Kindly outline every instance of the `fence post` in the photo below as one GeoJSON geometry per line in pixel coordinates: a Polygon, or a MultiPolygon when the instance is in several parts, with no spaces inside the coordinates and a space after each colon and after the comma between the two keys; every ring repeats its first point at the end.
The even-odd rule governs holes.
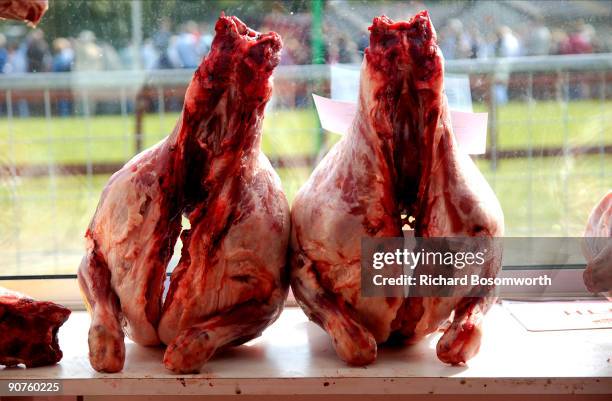
{"type": "Polygon", "coordinates": [[[141,152],[143,148],[143,139],[144,135],[143,128],[143,123],[144,115],[146,111],[149,101],[148,97],[149,95],[149,91],[148,87],[144,86],[141,90],[138,91],[136,96],[135,103],[135,127],[134,131],[135,147],[135,155],[141,152]]]}
{"type": "MultiPolygon", "coordinates": [[[[312,64],[325,64],[325,48],[323,38],[323,31],[322,27],[323,19],[323,0],[312,0],[311,5],[311,46],[312,64]]],[[[316,157],[319,157],[324,144],[324,130],[319,126],[316,139],[315,148],[316,157]]]]}
{"type": "Polygon", "coordinates": [[[132,30],[131,35],[133,50],[134,65],[133,67],[138,70],[142,68],[142,64],[140,56],[140,52],[142,47],[143,38],[142,23],[142,5],[141,0],[131,0],[131,28],[132,30]]]}
{"type": "Polygon", "coordinates": [[[497,167],[497,146],[498,138],[497,115],[497,106],[495,82],[495,74],[490,72],[488,81],[489,83],[489,87],[487,103],[488,113],[489,114],[488,121],[489,147],[491,166],[492,171],[496,171],[497,167]]]}

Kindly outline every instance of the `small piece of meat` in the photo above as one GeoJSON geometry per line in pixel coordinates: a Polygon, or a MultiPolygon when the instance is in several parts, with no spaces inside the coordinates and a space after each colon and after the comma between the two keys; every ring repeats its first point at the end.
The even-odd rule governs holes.
{"type": "Polygon", "coordinates": [[[10,19],[28,22],[30,24],[34,26],[38,24],[48,8],[48,0],[0,0],[0,18],[10,19]]]}
{"type": "Polygon", "coordinates": [[[54,364],[60,361],[63,355],[58,343],[57,333],[59,329],[68,318],[71,312],[63,306],[50,302],[34,300],[22,294],[5,289],[0,287],[0,365],[11,366],[23,364],[27,367],[34,367],[54,364]]]}

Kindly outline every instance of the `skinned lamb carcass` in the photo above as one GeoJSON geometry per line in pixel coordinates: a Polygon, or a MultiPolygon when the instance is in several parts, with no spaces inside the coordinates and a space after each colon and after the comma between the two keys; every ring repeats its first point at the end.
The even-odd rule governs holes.
{"type": "MultiPolygon", "coordinates": [[[[412,225],[416,237],[445,237],[478,236],[490,238],[503,235],[503,214],[495,195],[470,158],[458,150],[449,120],[449,111],[443,91],[443,59],[427,12],[421,12],[407,22],[394,22],[385,16],[375,18],[371,27],[370,43],[362,66],[358,110],[350,130],[327,154],[298,193],[292,206],[291,263],[291,285],[296,298],[308,316],[330,335],[338,356],[349,364],[364,365],[376,360],[377,344],[390,340],[415,341],[437,330],[454,311],[454,319],[438,343],[437,354],[442,361],[453,364],[464,363],[477,352],[480,344],[482,317],[494,298],[464,297],[432,298],[362,297],[360,277],[360,243],[362,237],[401,237],[404,224],[412,225]]],[[[501,252],[499,248],[484,267],[482,276],[496,276],[501,266],[501,252]]]]}
{"type": "Polygon", "coordinates": [[[603,292],[612,297],[612,191],[609,191],[598,203],[593,209],[589,217],[585,231],[582,246],[583,253],[587,261],[587,265],[583,275],[584,282],[588,290],[594,293],[603,292]]]}
{"type": "Polygon", "coordinates": [[[60,305],[51,302],[34,300],[22,294],[0,287],[0,365],[4,365],[9,367],[23,364],[28,368],[55,364],[60,361],[63,355],[59,345],[57,336],[59,329],[69,317],[70,310],[60,305]]]}
{"type": "Polygon", "coordinates": [[[92,323],[89,334],[90,358],[93,367],[98,371],[115,372],[122,369],[125,355],[123,331],[137,343],[144,345],[166,344],[165,365],[176,372],[195,372],[220,348],[240,344],[259,335],[280,313],[288,288],[285,267],[289,233],[289,210],[278,177],[260,148],[264,109],[272,90],[271,75],[279,60],[281,41],[276,33],[260,34],[251,30],[238,19],[222,15],[215,26],[216,34],[209,54],[196,71],[187,91],[182,115],[173,133],[159,144],[137,156],[112,176],[103,193],[98,208],[87,232],[88,249],[79,270],[79,281],[92,312],[92,323]],[[191,227],[182,234],[183,254],[172,275],[170,288],[162,308],[163,284],[167,266],[181,227],[181,214],[187,215],[191,227]]]}
{"type": "Polygon", "coordinates": [[[3,18],[24,21],[34,26],[38,24],[42,17],[48,9],[48,0],[0,0],[0,18],[3,18]]]}

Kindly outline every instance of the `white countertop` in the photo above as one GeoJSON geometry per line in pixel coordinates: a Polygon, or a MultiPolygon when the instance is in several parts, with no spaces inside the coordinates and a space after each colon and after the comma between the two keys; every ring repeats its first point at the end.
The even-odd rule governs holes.
{"type": "Polygon", "coordinates": [[[440,362],[435,354],[436,335],[415,346],[399,349],[381,348],[376,364],[361,368],[348,367],[336,357],[328,337],[319,327],[308,321],[299,308],[287,308],[277,322],[265,331],[262,337],[218,355],[197,375],[176,375],[166,370],[162,364],[163,349],[159,348],[145,348],[127,341],[125,369],[118,374],[100,374],[91,369],[87,355],[87,332],[90,318],[83,312],[75,312],[60,331],[60,342],[65,356],[57,366],[32,369],[0,369],[0,380],[62,380],[64,394],[73,395],[230,394],[450,394],[454,393],[529,394],[612,394],[612,329],[541,332],[527,332],[501,305],[495,305],[485,319],[485,334],[480,353],[465,367],[451,367],[440,362]]]}

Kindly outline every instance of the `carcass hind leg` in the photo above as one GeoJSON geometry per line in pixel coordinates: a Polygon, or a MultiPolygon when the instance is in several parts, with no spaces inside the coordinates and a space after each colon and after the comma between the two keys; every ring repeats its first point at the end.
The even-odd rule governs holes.
{"type": "Polygon", "coordinates": [[[92,320],[88,336],[90,361],[93,368],[98,371],[111,373],[120,371],[123,367],[125,358],[125,351],[124,336],[120,321],[120,307],[118,297],[112,289],[110,284],[111,274],[104,259],[97,250],[94,245],[83,258],[78,271],[78,279],[80,287],[85,296],[92,316],[92,320]]]}
{"type": "Polygon", "coordinates": [[[486,297],[482,298],[464,298],[455,310],[455,314],[452,322],[437,343],[437,355],[440,360],[446,363],[456,365],[465,363],[477,353],[480,346],[482,335],[482,324],[484,315],[494,301],[495,297],[486,297]]]}
{"type": "Polygon", "coordinates": [[[348,364],[360,366],[372,363],[377,357],[377,345],[374,337],[366,328],[351,317],[344,301],[327,292],[319,282],[312,266],[312,262],[302,255],[294,256],[293,266],[291,273],[291,286],[296,299],[311,320],[320,325],[331,336],[337,355],[348,364]]]}
{"type": "Polygon", "coordinates": [[[263,330],[277,318],[282,309],[282,303],[270,303],[264,305],[258,302],[249,302],[235,307],[231,310],[215,316],[203,322],[192,326],[180,332],[166,350],[164,357],[164,363],[167,369],[180,373],[195,373],[219,350],[227,346],[236,346],[259,336],[263,330]]]}

